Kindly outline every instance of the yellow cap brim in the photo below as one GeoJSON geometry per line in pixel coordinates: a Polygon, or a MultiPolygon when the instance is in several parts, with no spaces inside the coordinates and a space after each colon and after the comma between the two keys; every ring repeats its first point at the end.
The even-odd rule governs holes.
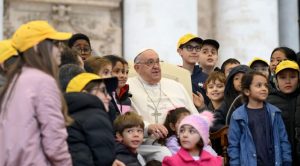
{"type": "Polygon", "coordinates": [[[61,32],[56,32],[52,34],[47,37],[48,39],[57,40],[69,40],[67,39],[71,38],[72,34],[71,33],[61,32]]]}

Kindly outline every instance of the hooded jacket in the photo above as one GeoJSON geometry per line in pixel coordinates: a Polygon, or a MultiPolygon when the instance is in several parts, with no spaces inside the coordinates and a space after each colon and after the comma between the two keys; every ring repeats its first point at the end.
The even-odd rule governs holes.
{"type": "Polygon", "coordinates": [[[242,99],[242,97],[238,95],[240,94],[235,90],[234,86],[233,81],[234,76],[238,73],[247,73],[251,71],[251,70],[248,66],[244,65],[241,65],[234,67],[229,74],[227,78],[224,93],[224,100],[221,105],[215,112],[215,122],[212,128],[210,129],[213,131],[217,131],[226,125],[226,124],[229,125],[230,119],[231,116],[235,109],[236,109],[243,104],[242,99]]]}
{"type": "Polygon", "coordinates": [[[69,145],[69,150],[71,154],[74,166],[111,166],[115,158],[115,139],[113,133],[113,128],[108,115],[105,111],[104,105],[98,97],[86,93],[76,92],[74,93],[69,93],[65,94],[66,101],[69,108],[69,112],[70,116],[74,119],[74,123],[70,126],[67,129],[69,135],[67,140],[69,145]]]}

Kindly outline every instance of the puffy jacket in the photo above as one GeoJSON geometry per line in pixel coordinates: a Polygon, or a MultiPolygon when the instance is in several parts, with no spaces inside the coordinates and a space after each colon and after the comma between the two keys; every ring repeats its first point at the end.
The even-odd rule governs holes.
{"type": "Polygon", "coordinates": [[[141,165],[138,159],[137,155],[138,155],[137,153],[135,154],[129,151],[129,150],[125,145],[121,143],[117,143],[116,150],[116,159],[117,159],[122,162],[127,166],[141,166],[141,165]]]}
{"type": "Polygon", "coordinates": [[[85,93],[80,93],[76,92],[74,93],[69,93],[65,94],[66,101],[69,108],[69,112],[70,116],[74,119],[74,123],[70,126],[67,129],[69,135],[67,140],[69,145],[69,149],[71,154],[74,166],[111,166],[115,158],[115,139],[113,133],[113,128],[108,115],[104,108],[103,104],[99,98],[93,95],[85,93]]]}
{"type": "Polygon", "coordinates": [[[293,158],[293,165],[297,166],[300,165],[300,142],[299,144],[300,138],[300,99],[299,92],[298,90],[293,93],[289,94],[283,94],[282,92],[276,91],[272,92],[268,97],[267,101],[279,108],[282,112],[282,116],[288,136],[290,144],[291,143],[293,158]]]}
{"type": "Polygon", "coordinates": [[[221,166],[222,164],[222,157],[218,156],[214,156],[207,152],[208,151],[202,150],[202,151],[200,155],[200,160],[194,160],[190,154],[185,149],[181,148],[176,154],[170,157],[168,156],[163,159],[162,166],[207,166],[221,166]]]}

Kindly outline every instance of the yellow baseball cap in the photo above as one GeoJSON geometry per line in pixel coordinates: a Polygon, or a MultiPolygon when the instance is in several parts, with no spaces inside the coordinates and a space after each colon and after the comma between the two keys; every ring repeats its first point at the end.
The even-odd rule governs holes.
{"type": "Polygon", "coordinates": [[[189,33],[187,34],[186,34],[180,38],[177,44],[177,50],[181,45],[185,44],[190,41],[193,40],[199,43],[200,44],[202,44],[203,40],[199,37],[197,37],[197,36],[190,33],[189,33]]]}
{"type": "Polygon", "coordinates": [[[277,74],[281,71],[285,69],[293,69],[298,71],[299,72],[300,72],[298,64],[294,61],[289,60],[285,60],[283,61],[282,61],[277,65],[275,70],[275,74],[277,74]]]}
{"type": "Polygon", "coordinates": [[[255,62],[259,61],[264,63],[268,66],[269,66],[268,62],[265,60],[258,57],[256,57],[249,63],[248,67],[249,65],[250,69],[254,62],[255,62]]]}
{"type": "Polygon", "coordinates": [[[83,73],[79,74],[72,79],[70,81],[67,86],[66,91],[67,93],[74,92],[81,92],[89,82],[97,80],[102,81],[103,81],[106,86],[107,91],[110,92],[114,91],[117,88],[118,84],[118,80],[116,77],[102,78],[98,75],[91,73],[83,73]]]}
{"type": "Polygon", "coordinates": [[[12,40],[12,46],[20,52],[23,52],[37,44],[42,41],[46,39],[61,40],[65,40],[69,39],[72,35],[71,33],[58,32],[50,25],[49,25],[47,21],[37,20],[39,21],[32,21],[27,23],[20,26],[13,35],[12,40]]]}
{"type": "Polygon", "coordinates": [[[13,48],[11,44],[11,40],[2,40],[4,41],[0,41],[0,63],[4,63],[5,61],[11,57],[16,56],[18,55],[17,51],[13,48]]]}

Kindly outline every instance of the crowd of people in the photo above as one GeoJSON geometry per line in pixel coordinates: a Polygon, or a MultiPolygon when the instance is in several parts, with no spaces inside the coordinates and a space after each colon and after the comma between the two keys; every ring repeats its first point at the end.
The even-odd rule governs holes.
{"type": "Polygon", "coordinates": [[[46,21],[38,20],[22,24],[9,39],[0,42],[0,166],[27,166],[31,165],[48,166],[125,166],[185,166],[205,165],[210,166],[232,165],[261,166],[287,165],[295,166],[300,164],[300,131],[299,56],[289,47],[277,47],[270,55],[270,61],[255,57],[249,64],[241,64],[237,59],[231,58],[223,62],[220,68],[216,66],[218,59],[219,42],[213,39],[203,39],[193,34],[185,34],[177,41],[177,51],[182,60],[182,64],[176,67],[190,72],[192,97],[182,84],[174,80],[163,77],[160,57],[153,47],[144,49],[137,53],[132,66],[120,55],[109,55],[97,56],[92,54],[92,47],[89,37],[81,33],[73,34],[56,30],[46,21]],[[210,139],[210,133],[219,131],[228,126],[228,151],[229,163],[224,160],[223,148],[219,142],[210,139]],[[128,78],[128,73],[132,68],[138,75],[128,78]]]}

